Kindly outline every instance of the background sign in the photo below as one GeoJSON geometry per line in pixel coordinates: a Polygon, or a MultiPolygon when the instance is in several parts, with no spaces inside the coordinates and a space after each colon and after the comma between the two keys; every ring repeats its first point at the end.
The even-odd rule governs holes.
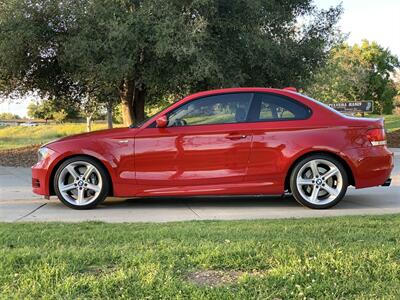
{"type": "Polygon", "coordinates": [[[335,103],[327,104],[331,107],[339,111],[344,112],[372,112],[373,110],[373,101],[360,101],[356,102],[349,102],[335,103]]]}

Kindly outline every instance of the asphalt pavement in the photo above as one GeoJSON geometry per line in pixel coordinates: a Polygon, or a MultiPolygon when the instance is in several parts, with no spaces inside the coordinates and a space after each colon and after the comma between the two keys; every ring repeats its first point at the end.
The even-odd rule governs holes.
{"type": "Polygon", "coordinates": [[[0,167],[0,222],[58,221],[67,222],[93,221],[114,222],[160,222],[194,220],[229,220],[252,219],[292,218],[315,217],[400,213],[400,149],[391,149],[395,154],[395,168],[392,174],[393,181],[391,187],[378,187],[358,190],[350,188],[342,202],[330,210],[311,210],[300,205],[291,197],[263,197],[259,196],[221,197],[161,198],[108,199],[96,209],[83,211],[73,210],[65,206],[54,197],[47,201],[31,192],[30,168],[22,168],[0,167]]]}

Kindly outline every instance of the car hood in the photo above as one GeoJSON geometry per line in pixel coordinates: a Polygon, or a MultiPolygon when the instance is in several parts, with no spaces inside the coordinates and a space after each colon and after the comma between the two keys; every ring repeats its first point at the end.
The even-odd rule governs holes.
{"type": "Polygon", "coordinates": [[[73,135],[60,138],[49,142],[43,145],[42,146],[42,147],[51,145],[56,143],[76,140],[87,139],[97,139],[95,140],[106,138],[110,138],[117,137],[121,135],[129,134],[131,135],[138,129],[132,128],[116,128],[112,129],[107,129],[90,132],[78,134],[73,135]]]}

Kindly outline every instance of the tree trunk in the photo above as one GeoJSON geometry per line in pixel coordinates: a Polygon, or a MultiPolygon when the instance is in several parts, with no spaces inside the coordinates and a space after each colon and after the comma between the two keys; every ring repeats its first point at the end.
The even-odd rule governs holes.
{"type": "Polygon", "coordinates": [[[92,115],[88,116],[86,118],[86,125],[87,129],[86,130],[87,132],[91,132],[92,128],[92,115]]]}
{"type": "Polygon", "coordinates": [[[140,122],[144,120],[145,118],[144,108],[145,106],[145,99],[146,93],[143,87],[139,88],[135,87],[134,94],[133,105],[133,109],[135,120],[136,122],[140,122]]]}
{"type": "Polygon", "coordinates": [[[122,106],[122,112],[123,122],[125,126],[129,126],[134,123],[133,105],[132,107],[133,101],[134,83],[133,79],[129,81],[125,81],[121,83],[120,88],[120,98],[122,106]]]}
{"type": "Polygon", "coordinates": [[[122,105],[122,113],[123,121],[125,126],[130,126],[130,125],[144,120],[145,116],[144,112],[146,91],[143,86],[140,87],[136,86],[134,80],[128,80],[130,81],[125,81],[121,84],[120,89],[120,97],[122,105]]]}
{"type": "Polygon", "coordinates": [[[112,112],[112,106],[110,103],[107,107],[107,121],[108,129],[112,129],[113,127],[112,112]]]}

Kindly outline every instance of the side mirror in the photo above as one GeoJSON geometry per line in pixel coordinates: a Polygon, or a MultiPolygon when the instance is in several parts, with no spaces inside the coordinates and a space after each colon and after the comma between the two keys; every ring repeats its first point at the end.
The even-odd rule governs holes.
{"type": "Polygon", "coordinates": [[[155,120],[157,121],[156,122],[157,128],[163,128],[167,127],[168,123],[168,119],[167,116],[164,115],[162,116],[155,120]]]}

